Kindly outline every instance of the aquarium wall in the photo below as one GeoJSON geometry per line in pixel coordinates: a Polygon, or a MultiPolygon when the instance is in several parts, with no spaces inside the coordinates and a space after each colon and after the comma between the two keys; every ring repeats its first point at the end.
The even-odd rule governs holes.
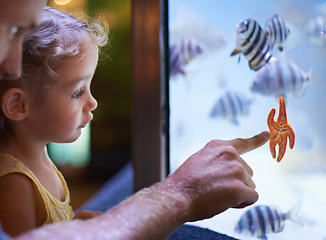
{"type": "Polygon", "coordinates": [[[169,38],[169,105],[170,111],[169,126],[169,153],[170,173],[192,154],[200,149],[211,139],[219,139],[248,138],[265,130],[278,131],[279,137],[274,138],[270,148],[269,142],[262,147],[242,156],[252,168],[259,198],[250,214],[247,209],[231,209],[211,219],[193,223],[241,239],[257,239],[257,237],[272,239],[326,239],[326,129],[325,125],[326,117],[326,80],[326,39],[322,34],[326,21],[326,1],[304,1],[285,0],[216,1],[206,0],[202,1],[174,0],[168,2],[169,38]],[[279,110],[281,97],[283,97],[286,109],[279,110]],[[275,116],[270,115],[271,109],[275,109],[275,116]],[[275,159],[272,155],[271,149],[275,149],[275,159]],[[244,230],[239,232],[239,223],[244,230]],[[271,218],[270,211],[275,211],[271,218]],[[243,223],[238,222],[243,217],[243,223]],[[283,149],[285,153],[281,159],[283,149]]]}

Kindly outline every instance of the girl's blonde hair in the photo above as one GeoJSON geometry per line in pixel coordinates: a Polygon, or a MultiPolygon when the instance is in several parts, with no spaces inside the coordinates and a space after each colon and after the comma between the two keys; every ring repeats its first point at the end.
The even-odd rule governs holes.
{"type": "MultiPolygon", "coordinates": [[[[0,98],[5,91],[13,87],[18,87],[23,88],[32,93],[35,99],[35,104],[41,104],[44,98],[47,87],[55,83],[57,79],[56,71],[68,58],[84,53],[90,44],[94,44],[98,48],[106,45],[108,41],[108,29],[106,25],[98,20],[91,19],[87,22],[79,19],[62,11],[50,7],[46,7],[41,17],[40,23],[37,29],[25,37],[23,43],[22,72],[22,76],[17,80],[0,80],[0,98]]],[[[0,117],[0,141],[7,134],[8,130],[7,120],[1,110],[0,117]]]]}
{"type": "MultiPolygon", "coordinates": [[[[64,61],[70,57],[83,53],[88,44],[94,43],[98,48],[107,44],[108,36],[107,28],[105,27],[96,20],[92,20],[88,23],[57,9],[46,7],[43,12],[39,26],[35,32],[25,37],[23,47],[22,78],[26,83],[32,80],[44,84],[40,89],[46,87],[48,83],[43,78],[45,77],[50,80],[55,81],[56,77],[56,70],[64,61]]],[[[35,90],[35,85],[32,83],[27,84],[35,90]]]]}

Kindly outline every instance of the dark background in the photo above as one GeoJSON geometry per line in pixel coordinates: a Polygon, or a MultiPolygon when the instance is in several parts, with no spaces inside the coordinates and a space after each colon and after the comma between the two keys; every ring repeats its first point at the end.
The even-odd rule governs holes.
{"type": "Polygon", "coordinates": [[[92,17],[96,18],[98,14],[104,17],[110,28],[109,41],[109,46],[102,49],[102,53],[92,83],[92,90],[93,96],[98,100],[98,107],[94,112],[94,118],[91,125],[91,159],[88,166],[81,168],[72,167],[69,163],[58,167],[62,172],[66,179],[72,195],[72,204],[75,209],[94,193],[102,184],[108,180],[126,164],[130,161],[131,155],[131,81],[132,77],[131,60],[131,4],[130,0],[72,0],[63,6],[56,3],[60,0],[50,0],[49,6],[59,9],[74,15],[81,11],[92,17]]]}

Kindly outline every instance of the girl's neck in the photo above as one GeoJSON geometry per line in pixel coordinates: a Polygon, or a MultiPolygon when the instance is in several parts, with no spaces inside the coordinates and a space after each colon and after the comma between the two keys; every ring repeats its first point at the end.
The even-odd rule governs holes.
{"type": "Polygon", "coordinates": [[[12,137],[5,143],[0,143],[0,152],[9,154],[16,158],[23,163],[30,169],[33,171],[38,169],[43,166],[49,166],[49,159],[46,147],[46,143],[37,143],[33,141],[24,140],[19,138],[12,137]]]}
{"type": "Polygon", "coordinates": [[[48,190],[50,194],[56,198],[61,201],[65,201],[65,195],[61,180],[58,175],[53,166],[53,164],[48,155],[46,147],[46,143],[39,143],[39,142],[21,138],[22,139],[16,138],[9,141],[4,145],[0,143],[0,151],[11,155],[16,158],[24,164],[32,172],[44,187],[48,190]]]}

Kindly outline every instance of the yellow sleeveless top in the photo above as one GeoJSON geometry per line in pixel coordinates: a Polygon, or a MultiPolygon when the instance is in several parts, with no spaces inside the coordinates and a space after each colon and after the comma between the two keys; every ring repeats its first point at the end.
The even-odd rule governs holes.
{"type": "Polygon", "coordinates": [[[70,194],[65,180],[60,171],[56,168],[53,163],[53,167],[58,175],[62,183],[64,190],[65,197],[65,201],[61,202],[50,194],[45,187],[43,187],[32,171],[28,169],[26,165],[25,165],[17,159],[12,156],[8,154],[0,153],[0,177],[4,176],[11,173],[20,173],[25,175],[31,179],[37,188],[43,200],[44,206],[46,210],[47,214],[47,220],[42,224],[46,224],[58,222],[66,222],[71,221],[74,216],[74,213],[70,205],[70,194]]]}

